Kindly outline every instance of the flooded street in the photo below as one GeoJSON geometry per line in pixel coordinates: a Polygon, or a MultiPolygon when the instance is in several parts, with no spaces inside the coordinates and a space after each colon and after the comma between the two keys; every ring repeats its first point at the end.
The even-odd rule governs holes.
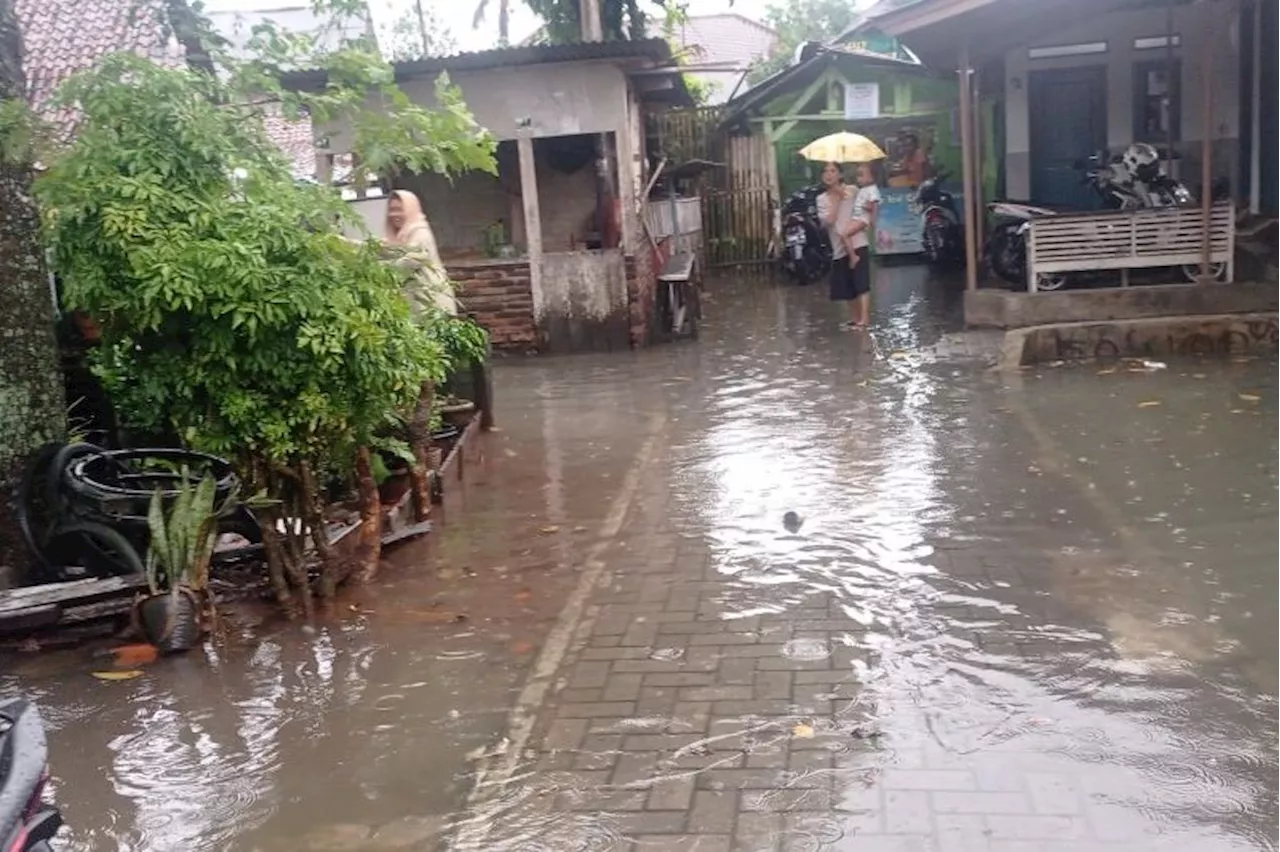
{"type": "Polygon", "coordinates": [[[1239,852],[1277,849],[1277,396],[1275,360],[1192,360],[1136,369],[1122,363],[1061,366],[1004,374],[933,345],[952,325],[959,294],[935,288],[917,266],[879,270],[874,338],[842,331],[824,292],[745,279],[713,285],[700,340],[636,353],[502,362],[497,371],[498,423],[430,541],[398,548],[375,586],[345,595],[341,608],[309,630],[237,612],[225,639],[202,654],[155,663],[134,681],[98,682],[90,649],[6,657],[0,690],[31,693],[49,722],[56,797],[68,822],[60,850],[456,850],[460,852],[604,852],[615,850],[938,852],[1239,852]]]}

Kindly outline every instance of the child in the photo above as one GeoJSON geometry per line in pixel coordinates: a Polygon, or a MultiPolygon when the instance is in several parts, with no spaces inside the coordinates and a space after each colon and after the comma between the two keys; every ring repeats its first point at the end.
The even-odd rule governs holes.
{"type": "Polygon", "coordinates": [[[850,268],[857,267],[863,253],[857,250],[869,246],[866,232],[872,225],[881,200],[881,196],[870,165],[863,162],[857,166],[856,177],[858,187],[853,196],[852,221],[849,230],[842,238],[847,249],[850,268]]]}

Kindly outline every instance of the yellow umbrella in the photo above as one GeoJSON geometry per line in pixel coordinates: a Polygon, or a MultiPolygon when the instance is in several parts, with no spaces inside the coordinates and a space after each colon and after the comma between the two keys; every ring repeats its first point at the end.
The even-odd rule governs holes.
{"type": "Polygon", "coordinates": [[[820,138],[810,143],[800,150],[801,155],[810,161],[848,163],[868,162],[886,157],[885,153],[870,139],[864,136],[847,131],[834,133],[820,138]]]}

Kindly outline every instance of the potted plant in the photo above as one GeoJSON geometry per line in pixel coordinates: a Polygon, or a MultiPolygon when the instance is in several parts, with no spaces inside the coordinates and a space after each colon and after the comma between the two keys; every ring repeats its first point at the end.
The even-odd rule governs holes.
{"type": "Polygon", "coordinates": [[[379,490],[380,502],[384,505],[396,505],[411,488],[410,466],[415,460],[412,451],[407,443],[398,440],[382,439],[372,458],[372,471],[379,490]]]}
{"type": "Polygon", "coordinates": [[[215,508],[216,481],[207,474],[193,487],[185,471],[179,487],[166,508],[166,495],[158,490],[152,497],[148,514],[150,538],[146,562],[146,572],[149,594],[134,603],[135,624],[146,639],[165,654],[189,650],[201,641],[207,625],[206,614],[212,606],[208,591],[209,570],[217,537],[217,520],[222,510],[234,504],[234,493],[221,508],[215,508]]]}

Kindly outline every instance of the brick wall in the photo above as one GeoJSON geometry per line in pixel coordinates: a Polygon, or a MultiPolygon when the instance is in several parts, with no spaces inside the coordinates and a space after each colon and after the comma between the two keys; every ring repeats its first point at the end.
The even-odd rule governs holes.
{"type": "Polygon", "coordinates": [[[656,278],[654,259],[646,243],[645,248],[639,255],[626,257],[625,264],[630,326],[630,340],[632,348],[641,348],[649,345],[652,335],[656,278]]]}
{"type": "Polygon", "coordinates": [[[490,261],[448,265],[448,271],[462,305],[461,312],[472,317],[489,331],[494,350],[510,352],[524,352],[538,349],[538,340],[534,318],[529,265],[527,261],[490,261]]]}

